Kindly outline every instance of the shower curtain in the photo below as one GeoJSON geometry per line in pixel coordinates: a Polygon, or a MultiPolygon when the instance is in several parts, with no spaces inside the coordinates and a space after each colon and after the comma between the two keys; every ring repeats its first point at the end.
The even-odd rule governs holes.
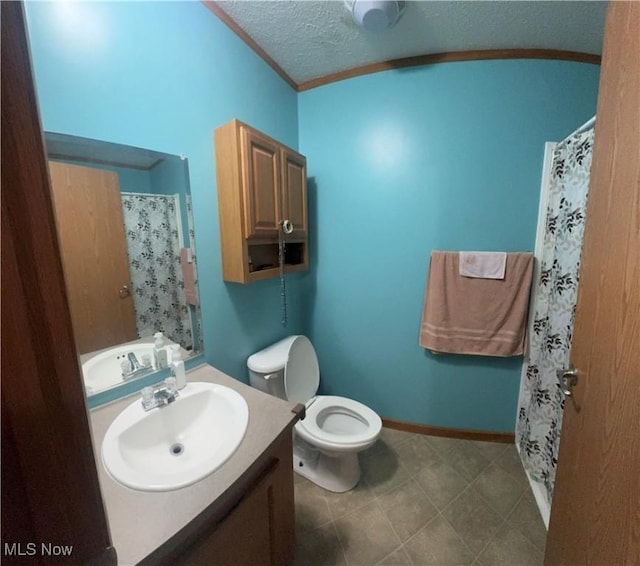
{"type": "Polygon", "coordinates": [[[180,261],[179,217],[180,209],[177,195],[162,195],[131,193],[122,193],[122,204],[136,317],[137,330],[140,337],[152,336],[157,331],[163,332],[169,339],[187,349],[193,348],[193,341],[190,316],[184,293],[184,284],[180,261]]]}
{"type": "Polygon", "coordinates": [[[524,466],[533,478],[542,483],[549,504],[551,501],[554,484],[563,411],[564,399],[556,375],[557,370],[568,369],[575,310],[592,153],[594,130],[573,135],[554,149],[546,217],[543,252],[540,261],[540,273],[533,304],[533,332],[530,338],[529,356],[523,367],[523,380],[519,402],[516,438],[524,466]]]}

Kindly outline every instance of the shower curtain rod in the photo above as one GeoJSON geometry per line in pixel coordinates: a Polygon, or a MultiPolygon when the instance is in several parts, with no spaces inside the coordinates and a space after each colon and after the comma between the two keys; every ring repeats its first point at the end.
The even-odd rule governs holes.
{"type": "Polygon", "coordinates": [[[594,126],[596,119],[595,114],[594,116],[577,129],[562,140],[555,146],[559,147],[566,143],[569,139],[576,135],[580,134],[588,130],[594,126]]]}

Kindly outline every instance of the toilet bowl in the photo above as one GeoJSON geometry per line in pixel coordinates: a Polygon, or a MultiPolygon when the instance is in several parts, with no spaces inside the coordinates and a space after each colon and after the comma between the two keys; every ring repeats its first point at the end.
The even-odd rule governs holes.
{"type": "Polygon", "coordinates": [[[294,470],[319,486],[334,492],[345,492],[356,486],[361,476],[358,453],[374,444],[380,434],[382,425],[380,417],[370,408],[354,400],[338,396],[328,396],[316,395],[319,383],[319,368],[316,354],[312,344],[305,336],[290,336],[250,356],[247,362],[251,385],[265,392],[296,403],[305,403],[306,416],[294,426],[294,470]]]}

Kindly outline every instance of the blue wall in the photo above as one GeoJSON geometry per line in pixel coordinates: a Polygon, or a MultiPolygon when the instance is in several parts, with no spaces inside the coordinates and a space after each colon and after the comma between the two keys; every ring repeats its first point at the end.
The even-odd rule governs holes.
{"type": "Polygon", "coordinates": [[[354,397],[387,417],[439,426],[513,432],[522,358],[499,359],[464,356],[432,356],[417,345],[430,250],[534,250],[535,234],[544,142],[562,139],[595,113],[599,67],[569,62],[509,60],[443,64],[387,72],[346,80],[299,94],[300,151],[306,155],[311,182],[312,273],[305,283],[313,308],[305,322],[320,359],[323,392],[354,397]]]}
{"type": "Polygon", "coordinates": [[[366,403],[386,417],[434,425],[513,432],[521,360],[428,355],[417,344],[429,253],[432,249],[533,250],[544,141],[560,139],[595,113],[599,68],[591,65],[548,61],[488,61],[444,64],[385,72],[331,84],[298,95],[199,2],[83,3],[27,3],[27,13],[44,129],[188,156],[194,204],[207,361],[233,376],[246,380],[246,356],[287,333],[308,333],[318,350],[324,392],[342,394],[366,403]],[[293,147],[308,155],[312,270],[288,279],[290,324],[286,330],[280,326],[278,283],[275,279],[244,286],[222,283],[212,130],[236,116],[293,147]]]}
{"type": "Polygon", "coordinates": [[[280,324],[278,282],[271,280],[243,286],[222,282],[213,141],[213,129],[237,117],[293,147],[297,147],[297,94],[200,2],[28,2],[27,7],[28,25],[41,114],[45,130],[120,143],[188,157],[196,227],[206,360],[239,379],[247,379],[246,356],[290,332],[302,332],[302,302],[299,277],[291,277],[288,285],[290,309],[289,328],[283,329],[280,324]]]}
{"type": "Polygon", "coordinates": [[[180,214],[182,226],[183,247],[190,247],[187,202],[186,194],[191,194],[189,175],[188,168],[188,164],[185,160],[174,158],[172,159],[164,159],[150,170],[151,185],[155,193],[169,195],[179,194],[180,208],[180,214]]]}
{"type": "Polygon", "coordinates": [[[105,170],[110,170],[117,173],[120,191],[125,192],[154,193],[150,171],[123,167],[109,166],[102,164],[98,165],[94,165],[90,163],[76,163],[81,166],[94,167],[105,170]]]}

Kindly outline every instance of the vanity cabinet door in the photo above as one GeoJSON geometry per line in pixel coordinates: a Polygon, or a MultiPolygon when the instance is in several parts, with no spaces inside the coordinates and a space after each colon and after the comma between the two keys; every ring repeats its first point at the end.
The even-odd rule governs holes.
{"type": "Polygon", "coordinates": [[[283,148],[282,153],[282,179],[283,219],[289,220],[292,224],[293,228],[293,232],[289,238],[306,238],[307,234],[307,194],[306,161],[305,157],[287,148],[283,148]]]}
{"type": "Polygon", "coordinates": [[[237,504],[202,535],[184,551],[161,558],[157,556],[149,564],[163,564],[197,566],[285,566],[293,562],[295,539],[295,518],[293,484],[292,444],[290,430],[284,439],[270,452],[268,462],[264,470],[246,490],[237,504]]]}
{"type": "Polygon", "coordinates": [[[209,536],[198,543],[184,554],[179,563],[186,566],[232,566],[248,565],[255,566],[278,566],[272,559],[274,552],[271,530],[271,523],[273,499],[273,478],[277,463],[262,480],[249,492],[244,496],[240,502],[209,536]]]}
{"type": "Polygon", "coordinates": [[[278,238],[278,224],[281,209],[279,148],[277,144],[253,130],[241,127],[242,141],[242,158],[244,185],[245,213],[245,237],[250,238],[278,238]]]}

